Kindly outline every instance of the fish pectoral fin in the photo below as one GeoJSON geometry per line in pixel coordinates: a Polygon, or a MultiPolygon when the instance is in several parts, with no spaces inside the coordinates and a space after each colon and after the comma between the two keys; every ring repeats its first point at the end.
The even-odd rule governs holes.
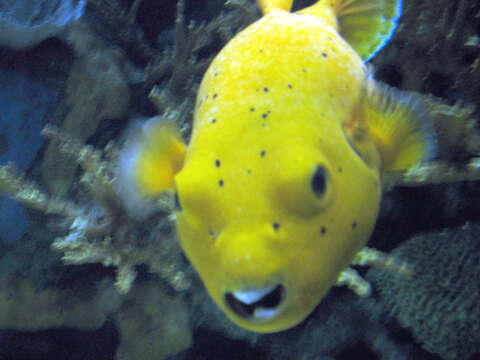
{"type": "Polygon", "coordinates": [[[432,121],[422,101],[414,94],[398,90],[373,80],[370,76],[367,76],[358,103],[353,112],[352,119],[344,125],[347,137],[356,150],[361,154],[373,144],[380,157],[382,171],[395,171],[408,169],[424,161],[431,160],[436,154],[436,137],[432,121]]]}
{"type": "Polygon", "coordinates": [[[265,15],[274,11],[290,11],[293,3],[293,0],[257,0],[257,4],[261,11],[263,15],[265,15]]]}
{"type": "Polygon", "coordinates": [[[135,169],[135,174],[140,191],[147,196],[153,196],[174,186],[174,177],[180,171],[183,166],[186,150],[186,146],[182,139],[180,131],[176,124],[172,121],[166,121],[157,116],[146,123],[142,132],[143,138],[139,146],[139,151],[135,169]]]}
{"type": "Polygon", "coordinates": [[[174,188],[174,177],[180,171],[183,166],[186,150],[186,146],[183,142],[179,128],[174,122],[164,120],[157,116],[148,120],[133,131],[125,147],[119,157],[117,176],[129,179],[123,182],[135,188],[127,191],[134,192],[141,198],[152,198],[157,196],[164,191],[174,188]]]}
{"type": "Polygon", "coordinates": [[[328,1],[319,1],[313,5],[298,12],[301,14],[308,14],[320,17],[325,21],[335,27],[345,39],[366,62],[373,57],[390,39],[397,24],[398,19],[401,13],[401,6],[402,0],[330,0],[328,1]]]}

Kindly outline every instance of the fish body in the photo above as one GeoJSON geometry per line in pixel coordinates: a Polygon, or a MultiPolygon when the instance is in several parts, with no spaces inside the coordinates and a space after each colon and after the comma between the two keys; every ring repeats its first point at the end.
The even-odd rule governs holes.
{"type": "MultiPolygon", "coordinates": [[[[168,187],[174,189],[178,204],[176,223],[182,248],[202,279],[211,297],[232,321],[249,330],[261,332],[281,331],[297,324],[307,316],[335,283],[340,272],[345,269],[368,240],[377,218],[381,196],[381,175],[383,170],[409,167],[424,159],[429,151],[428,140],[417,119],[416,103],[407,96],[376,85],[363,61],[373,54],[390,33],[369,43],[358,42],[348,43],[345,38],[364,38],[352,32],[340,35],[342,20],[346,31],[369,18],[373,5],[379,6],[381,15],[398,5],[398,1],[364,0],[321,1],[297,13],[290,13],[291,0],[264,0],[258,2],[265,15],[232,39],[213,60],[202,81],[196,101],[192,135],[186,151],[174,141],[173,152],[165,151],[166,142],[155,136],[146,139],[132,160],[134,183],[144,194],[159,192],[168,187]],[[152,174],[166,177],[168,185],[159,188],[152,185],[152,174]],[[366,12],[357,22],[354,14],[366,12]],[[168,158],[175,159],[167,172],[168,158]]],[[[158,122],[150,132],[177,139],[170,127],[158,122]]]]}
{"type": "MultiPolygon", "coordinates": [[[[338,34],[333,26],[310,15],[276,12],[266,16],[233,39],[218,55],[206,73],[199,92],[193,132],[184,167],[175,180],[183,210],[176,216],[182,247],[203,279],[214,300],[241,325],[248,327],[250,321],[232,312],[224,298],[226,293],[242,292],[282,284],[285,298],[281,327],[289,327],[308,314],[334,283],[339,272],[347,266],[369,237],[378,213],[380,195],[379,168],[369,168],[348,143],[342,124],[351,114],[367,72],[362,60],[338,34]],[[323,168],[325,188],[322,194],[316,195],[311,184],[317,168],[323,168]]],[[[264,331],[277,329],[279,324],[260,321],[253,326],[264,331]]]]}

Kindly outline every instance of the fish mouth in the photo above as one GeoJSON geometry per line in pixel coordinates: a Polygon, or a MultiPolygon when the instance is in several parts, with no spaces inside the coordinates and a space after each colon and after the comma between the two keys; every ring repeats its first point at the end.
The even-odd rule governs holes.
{"type": "Polygon", "coordinates": [[[261,288],[251,289],[243,291],[226,292],[225,297],[225,301],[227,305],[235,314],[244,319],[248,320],[265,322],[275,318],[279,311],[280,307],[283,303],[285,299],[285,288],[282,284],[277,284],[261,288]]]}

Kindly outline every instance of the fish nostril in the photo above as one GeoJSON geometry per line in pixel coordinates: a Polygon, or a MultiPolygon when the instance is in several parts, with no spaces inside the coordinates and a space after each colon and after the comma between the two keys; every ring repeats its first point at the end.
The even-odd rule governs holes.
{"type": "Polygon", "coordinates": [[[267,320],[273,318],[276,314],[279,306],[282,302],[285,296],[285,288],[281,285],[277,285],[272,287],[255,291],[239,292],[229,292],[225,294],[225,300],[229,307],[238,315],[244,318],[249,319],[267,320]]]}

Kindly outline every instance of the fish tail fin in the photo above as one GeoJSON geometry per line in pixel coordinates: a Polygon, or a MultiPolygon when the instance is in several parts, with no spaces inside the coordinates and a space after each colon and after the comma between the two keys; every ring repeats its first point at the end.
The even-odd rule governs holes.
{"type": "MultiPolygon", "coordinates": [[[[356,113],[352,118],[364,123],[362,134],[367,134],[368,142],[373,142],[380,156],[382,170],[388,171],[405,170],[423,161],[431,160],[436,155],[436,138],[433,123],[422,101],[414,94],[398,90],[387,85],[376,82],[371,78],[367,78],[356,113]]],[[[363,137],[350,133],[351,145],[361,144],[358,139],[363,137]]],[[[361,145],[357,149],[361,155],[361,145]]],[[[346,126],[351,129],[356,127],[346,126]]]]}
{"type": "Polygon", "coordinates": [[[380,49],[384,47],[391,37],[395,28],[401,13],[402,5],[402,0],[333,0],[323,1],[321,0],[298,13],[309,14],[324,17],[333,15],[337,23],[337,28],[341,34],[345,39],[365,61],[373,58],[380,49]]]}
{"type": "Polygon", "coordinates": [[[149,214],[148,208],[153,199],[165,191],[173,188],[175,175],[181,170],[185,158],[186,148],[178,128],[172,121],[166,121],[158,117],[154,117],[132,129],[125,146],[119,156],[116,175],[116,188],[128,212],[136,218],[145,218],[149,214]]]}
{"type": "Polygon", "coordinates": [[[265,15],[274,11],[290,11],[293,3],[293,0],[256,0],[257,4],[261,11],[263,15],[265,15]]]}

